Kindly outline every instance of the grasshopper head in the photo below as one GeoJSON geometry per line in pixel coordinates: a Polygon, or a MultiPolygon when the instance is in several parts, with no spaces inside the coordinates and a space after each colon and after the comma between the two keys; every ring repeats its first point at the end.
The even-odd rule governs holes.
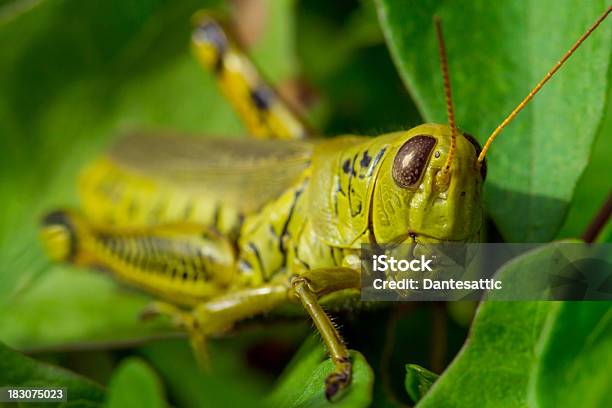
{"type": "Polygon", "coordinates": [[[401,242],[419,237],[427,241],[470,241],[478,238],[482,220],[482,186],[486,173],[486,164],[481,165],[476,161],[481,148],[473,137],[457,130],[456,146],[448,173],[442,182],[440,176],[446,165],[451,148],[451,129],[448,125],[424,124],[405,132],[398,133],[383,160],[376,182],[372,205],[372,224],[375,238],[378,243],[401,242]]]}

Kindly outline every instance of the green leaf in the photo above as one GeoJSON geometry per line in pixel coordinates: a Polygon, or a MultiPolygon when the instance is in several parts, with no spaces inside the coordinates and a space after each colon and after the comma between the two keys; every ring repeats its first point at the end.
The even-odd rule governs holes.
{"type": "Polygon", "coordinates": [[[612,363],[612,305],[607,302],[485,302],[480,306],[468,340],[463,349],[419,404],[418,408],[475,406],[482,407],[547,407],[570,406],[592,407],[609,406],[612,401],[609,391],[609,368],[612,363]]]}
{"type": "MultiPolygon", "coordinates": [[[[432,18],[435,13],[443,19],[456,115],[458,126],[476,136],[481,143],[565,52],[608,6],[605,0],[586,2],[575,0],[527,0],[490,3],[483,0],[466,3],[434,1],[408,3],[401,0],[378,0],[379,16],[398,69],[426,120],[441,123],[447,122],[436,40],[432,18]]],[[[610,85],[610,61],[612,54],[612,24],[604,23],[582,46],[570,60],[496,140],[489,153],[489,173],[485,188],[485,198],[488,210],[505,238],[510,241],[544,242],[553,238],[561,226],[578,181],[589,160],[592,145],[601,126],[610,85]]]]}
{"type": "Polygon", "coordinates": [[[427,393],[434,382],[438,379],[438,375],[416,364],[406,364],[406,371],[405,386],[406,390],[413,401],[417,402],[427,393]]]}
{"type": "Polygon", "coordinates": [[[121,408],[126,407],[141,408],[161,408],[167,405],[164,400],[162,386],[156,374],[145,362],[140,359],[132,357],[122,362],[113,374],[108,387],[108,397],[106,405],[107,408],[121,408]]]}
{"type": "MultiPolygon", "coordinates": [[[[591,407],[607,406],[612,401],[608,386],[609,368],[612,363],[612,302],[506,302],[494,301],[482,302],[478,310],[467,341],[455,359],[422,400],[418,407],[453,407],[457,406],[502,407],[543,407],[572,406],[571,400],[580,406],[591,407]]],[[[566,243],[556,243],[537,248],[514,259],[498,270],[496,276],[515,285],[512,289],[528,293],[549,287],[548,274],[553,257],[560,255],[570,261],[582,259],[593,251],[595,256],[608,262],[612,255],[597,249],[581,245],[570,246],[566,243]]]]}
{"type": "Polygon", "coordinates": [[[14,351],[0,343],[0,386],[29,387],[66,388],[68,401],[64,403],[45,403],[46,407],[60,406],[65,407],[81,407],[85,408],[92,407],[101,407],[104,399],[104,391],[100,386],[86,379],[68,371],[51,365],[39,362],[14,351]]]}
{"type": "Polygon", "coordinates": [[[352,351],[351,356],[353,364],[353,376],[351,384],[339,400],[331,403],[325,398],[325,379],[333,371],[333,362],[326,355],[325,348],[320,344],[320,340],[316,336],[311,336],[296,354],[284,373],[276,388],[267,401],[269,405],[275,407],[279,406],[295,408],[300,407],[347,407],[356,408],[369,406],[372,398],[373,375],[372,370],[360,352],[352,351]]]}
{"type": "Polygon", "coordinates": [[[610,367],[612,367],[612,305],[608,302],[577,302],[562,304],[547,321],[543,331],[543,335],[536,351],[539,363],[533,371],[529,389],[529,404],[545,407],[573,406],[590,407],[603,407],[612,405],[612,394],[610,390],[610,367]]]}
{"type": "Polygon", "coordinates": [[[485,407],[527,407],[527,389],[529,381],[529,373],[535,360],[535,347],[538,342],[548,315],[558,305],[550,302],[533,303],[523,302],[512,303],[488,302],[481,305],[478,311],[468,340],[463,349],[419,404],[419,408],[472,406],[485,407]]]}
{"type": "Polygon", "coordinates": [[[118,289],[116,284],[107,277],[93,272],[71,268],[56,267],[36,280],[27,290],[6,300],[0,310],[0,338],[9,345],[23,349],[55,348],[59,346],[69,347],[88,342],[100,345],[122,342],[129,342],[171,330],[168,322],[162,318],[144,322],[138,318],[139,314],[150,300],[131,291],[118,289]]]}
{"type": "MultiPolygon", "coordinates": [[[[612,193],[608,177],[601,177],[610,171],[609,153],[612,149],[612,103],[612,87],[608,89],[607,106],[602,124],[593,148],[589,164],[585,170],[576,189],[574,198],[562,229],[558,234],[559,238],[581,237],[600,209],[612,193]]],[[[605,234],[601,233],[598,238],[605,243],[605,234]]]]}

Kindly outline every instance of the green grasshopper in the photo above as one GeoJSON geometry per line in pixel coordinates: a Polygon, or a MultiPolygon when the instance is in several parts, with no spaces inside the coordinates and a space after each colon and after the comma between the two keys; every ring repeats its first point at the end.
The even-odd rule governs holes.
{"type": "Polygon", "coordinates": [[[197,356],[205,359],[205,338],[231,328],[237,321],[274,310],[288,303],[300,304],[316,325],[335,366],[326,380],[325,396],[330,399],[351,383],[351,359],[343,340],[321,305],[328,299],[347,299],[360,295],[360,248],[362,244],[405,243],[420,245],[439,242],[478,242],[483,218],[482,187],[486,174],[485,155],[492,141],[610,12],[610,7],[504,121],[494,130],[482,150],[474,137],[456,129],[441,24],[436,21],[449,124],[423,124],[412,129],[375,137],[346,136],[325,140],[311,139],[308,127],[261,78],[249,60],[213,18],[200,14],[192,38],[193,51],[200,62],[214,73],[221,88],[256,139],[179,138],[167,135],[137,134],[124,138],[106,155],[85,168],[80,183],[82,211],[60,210],[46,215],[41,226],[41,238],[51,259],[108,270],[120,281],[140,288],[159,298],[145,311],[145,315],[169,315],[177,326],[188,332],[197,356]]]}

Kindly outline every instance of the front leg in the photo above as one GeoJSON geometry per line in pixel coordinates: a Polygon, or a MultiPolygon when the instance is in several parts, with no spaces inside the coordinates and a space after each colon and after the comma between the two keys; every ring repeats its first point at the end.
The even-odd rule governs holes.
{"type": "Polygon", "coordinates": [[[309,314],[322,337],[331,358],[334,364],[334,370],[326,379],[326,386],[325,395],[329,401],[338,391],[347,387],[351,380],[352,368],[349,352],[340,335],[334,326],[329,317],[322,308],[314,291],[309,284],[310,282],[305,278],[299,276],[292,279],[292,285],[295,294],[301,302],[305,310],[309,314]]]}
{"type": "Polygon", "coordinates": [[[187,330],[190,334],[192,343],[196,352],[201,354],[205,348],[203,344],[205,338],[211,335],[221,333],[229,329],[238,321],[263,313],[268,312],[285,303],[298,300],[312,319],[321,335],[335,366],[335,370],[326,379],[326,396],[329,400],[341,390],[347,387],[351,380],[351,364],[348,351],[342,340],[340,335],[319,303],[319,297],[345,289],[358,289],[360,285],[360,276],[358,271],[347,268],[333,268],[308,271],[298,276],[294,276],[287,282],[275,283],[237,290],[214,298],[195,307],[191,313],[172,307],[158,307],[157,311],[171,316],[178,326],[187,330]]]}

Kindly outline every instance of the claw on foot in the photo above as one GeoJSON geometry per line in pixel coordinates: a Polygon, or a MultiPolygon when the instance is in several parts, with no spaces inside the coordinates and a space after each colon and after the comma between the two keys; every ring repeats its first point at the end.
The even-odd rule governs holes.
{"type": "Polygon", "coordinates": [[[351,379],[350,375],[350,371],[343,371],[341,372],[333,372],[327,377],[325,382],[326,386],[325,395],[327,400],[330,401],[338,394],[338,392],[346,388],[349,384],[351,379]]]}

